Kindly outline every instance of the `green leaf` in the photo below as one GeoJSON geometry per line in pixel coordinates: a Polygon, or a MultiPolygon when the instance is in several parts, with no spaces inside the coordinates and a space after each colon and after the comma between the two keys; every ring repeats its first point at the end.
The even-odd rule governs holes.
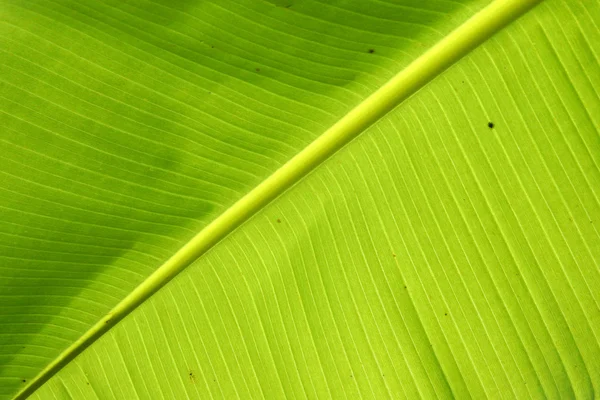
{"type": "Polygon", "coordinates": [[[546,0],[519,19],[536,1],[511,0],[481,1],[252,1],[148,0],[8,1],[1,5],[2,74],[0,272],[0,396],[43,398],[418,398],[594,398],[600,391],[600,248],[598,221],[600,214],[600,2],[546,0]]]}

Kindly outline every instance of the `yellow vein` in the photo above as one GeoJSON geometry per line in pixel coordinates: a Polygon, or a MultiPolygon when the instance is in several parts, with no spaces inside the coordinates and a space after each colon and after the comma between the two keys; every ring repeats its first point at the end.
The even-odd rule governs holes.
{"type": "Polygon", "coordinates": [[[361,103],[309,145],[203,229],[92,327],[35,377],[14,399],[25,399],[70,361],[184,269],[191,264],[239,226],[317,167],[324,161],[377,121],[495,33],[522,15],[543,0],[495,0],[427,51],[361,103]]]}

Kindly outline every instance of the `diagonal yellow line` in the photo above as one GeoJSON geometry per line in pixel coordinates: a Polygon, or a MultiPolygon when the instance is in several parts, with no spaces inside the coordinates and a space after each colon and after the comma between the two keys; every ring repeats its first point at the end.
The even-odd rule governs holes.
{"type": "Polygon", "coordinates": [[[542,0],[496,0],[472,17],[413,62],[341,119],[318,138],[209,224],[127,296],[104,317],[43,370],[14,399],[25,399],[70,361],[179,273],[243,223],[317,167],[328,158],[402,102],[411,96],[472,50],[481,44],[501,29],[518,18],[542,0]]]}

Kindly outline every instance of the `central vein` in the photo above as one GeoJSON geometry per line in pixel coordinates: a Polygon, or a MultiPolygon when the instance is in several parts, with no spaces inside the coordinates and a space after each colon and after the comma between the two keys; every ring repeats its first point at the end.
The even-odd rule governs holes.
{"type": "Polygon", "coordinates": [[[70,361],[184,269],[191,264],[226,236],[317,167],[324,161],[380,119],[390,111],[438,76],[449,67],[498,31],[515,20],[543,0],[496,0],[472,17],[413,62],[341,119],[318,138],[209,224],[128,295],[103,318],[42,371],[15,399],[25,399],[70,361]]]}

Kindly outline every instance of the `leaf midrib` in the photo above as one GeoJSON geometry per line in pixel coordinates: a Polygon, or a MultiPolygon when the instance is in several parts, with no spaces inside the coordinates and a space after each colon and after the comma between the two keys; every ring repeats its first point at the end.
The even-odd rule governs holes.
{"type": "Polygon", "coordinates": [[[65,350],[16,395],[15,399],[25,399],[69,362],[188,266],[271,202],[319,166],[323,162],[380,119],[498,31],[518,18],[542,0],[495,0],[469,19],[415,60],[331,127],[315,140],[204,228],[75,342],[65,350]]]}

